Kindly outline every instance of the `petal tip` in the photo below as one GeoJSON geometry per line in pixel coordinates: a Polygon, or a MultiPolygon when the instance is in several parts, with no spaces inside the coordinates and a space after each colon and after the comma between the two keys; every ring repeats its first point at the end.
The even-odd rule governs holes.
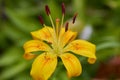
{"type": "Polygon", "coordinates": [[[90,64],[94,64],[96,61],[96,59],[94,58],[89,58],[88,61],[90,64]]]}

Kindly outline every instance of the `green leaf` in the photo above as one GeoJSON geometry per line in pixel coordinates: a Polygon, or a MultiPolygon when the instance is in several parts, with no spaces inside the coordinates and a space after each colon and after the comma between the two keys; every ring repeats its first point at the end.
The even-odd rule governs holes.
{"type": "Polygon", "coordinates": [[[2,56],[0,56],[0,67],[11,65],[14,63],[15,63],[19,60],[21,59],[22,55],[21,53],[23,53],[21,49],[16,47],[11,47],[13,48],[6,49],[6,51],[4,52],[2,56]]]}
{"type": "Polygon", "coordinates": [[[41,26],[37,23],[38,22],[28,17],[22,16],[18,14],[17,15],[15,11],[8,8],[7,7],[5,11],[10,20],[15,24],[17,28],[25,32],[30,32],[39,28],[41,28],[38,26],[41,26]]]}
{"type": "Polygon", "coordinates": [[[15,76],[26,69],[27,65],[26,62],[19,62],[18,64],[7,67],[1,74],[0,76],[0,80],[4,80],[9,79],[15,76]]]}
{"type": "Polygon", "coordinates": [[[119,42],[115,42],[111,41],[109,42],[105,42],[98,45],[97,46],[97,51],[108,48],[111,48],[120,47],[120,43],[119,42]]]}

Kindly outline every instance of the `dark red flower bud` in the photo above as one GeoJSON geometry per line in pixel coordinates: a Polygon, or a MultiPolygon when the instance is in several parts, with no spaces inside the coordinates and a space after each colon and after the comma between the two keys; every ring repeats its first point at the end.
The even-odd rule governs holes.
{"type": "Polygon", "coordinates": [[[45,10],[48,16],[50,14],[50,10],[47,4],[45,7],[45,10]]]}

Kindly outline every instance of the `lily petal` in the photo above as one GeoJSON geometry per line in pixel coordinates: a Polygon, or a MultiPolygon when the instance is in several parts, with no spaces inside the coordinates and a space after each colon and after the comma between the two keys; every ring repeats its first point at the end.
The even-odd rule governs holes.
{"type": "Polygon", "coordinates": [[[52,38],[52,34],[50,33],[53,33],[53,29],[50,27],[47,26],[37,31],[31,32],[31,34],[34,39],[43,40],[44,40],[51,43],[52,42],[53,42],[52,38]]]}
{"type": "Polygon", "coordinates": [[[88,61],[88,62],[92,64],[93,63],[96,61],[95,50],[96,46],[93,44],[87,41],[83,40],[75,40],[73,41],[66,46],[65,51],[70,51],[79,55],[81,55],[89,58],[88,61]]]}
{"type": "Polygon", "coordinates": [[[57,65],[57,56],[53,54],[49,53],[44,53],[40,55],[34,60],[34,61],[32,65],[31,73],[30,73],[34,80],[49,80],[47,79],[51,76],[55,69],[57,65]]]}
{"type": "Polygon", "coordinates": [[[77,58],[77,57],[72,54],[68,53],[67,53],[60,55],[61,60],[62,58],[63,63],[65,66],[65,67],[67,70],[68,77],[70,78],[74,76],[79,76],[81,74],[82,70],[82,68],[80,62],[77,58]]]}
{"type": "Polygon", "coordinates": [[[36,55],[31,53],[31,52],[40,51],[49,51],[50,49],[50,47],[45,43],[39,40],[31,40],[27,42],[26,42],[23,47],[24,47],[25,52],[24,57],[25,59],[29,59],[28,60],[33,58],[37,56],[36,55]]]}
{"type": "MultiPolygon", "coordinates": [[[[69,30],[66,32],[63,33],[63,34],[61,34],[61,39],[62,39],[63,43],[62,45],[65,46],[68,43],[74,40],[76,37],[77,36],[77,32],[73,32],[69,30]],[[64,36],[64,37],[63,37],[64,36]]],[[[63,29],[62,29],[63,30],[63,29]]],[[[62,31],[63,32],[63,31],[62,31]]]]}

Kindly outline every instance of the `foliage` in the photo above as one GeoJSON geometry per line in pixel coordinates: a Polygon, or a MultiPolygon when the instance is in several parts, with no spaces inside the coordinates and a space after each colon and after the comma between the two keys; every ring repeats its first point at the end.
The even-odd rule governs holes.
{"type": "MultiPolygon", "coordinates": [[[[22,57],[24,53],[23,48],[22,49],[24,42],[25,42],[31,39],[32,39],[30,33],[32,31],[33,31],[43,27],[39,23],[38,17],[40,14],[42,15],[44,20],[47,25],[51,25],[47,15],[45,14],[44,7],[47,3],[50,7],[52,15],[54,19],[58,17],[61,18],[61,9],[60,5],[63,1],[64,2],[66,6],[66,14],[65,20],[69,20],[71,18],[75,11],[78,12],[78,18],[80,21],[81,25],[78,25],[78,28],[84,29],[85,25],[89,24],[93,26],[92,27],[93,31],[91,36],[88,40],[96,44],[97,48],[96,54],[98,59],[97,58],[97,62],[93,65],[88,64],[86,58],[77,57],[81,60],[81,62],[83,69],[83,73],[79,77],[75,77],[71,79],[74,80],[89,80],[96,77],[96,74],[98,69],[101,64],[101,63],[105,63],[114,56],[116,56],[120,55],[120,14],[120,1],[118,0],[66,0],[65,1],[61,0],[45,0],[47,1],[41,0],[1,0],[0,3],[0,80],[32,80],[29,74],[32,62],[32,59],[31,61],[27,61],[22,57]]],[[[66,71],[63,65],[60,60],[57,68],[55,72],[52,76],[50,80],[67,80],[67,76],[65,71],[66,71]]]]}

